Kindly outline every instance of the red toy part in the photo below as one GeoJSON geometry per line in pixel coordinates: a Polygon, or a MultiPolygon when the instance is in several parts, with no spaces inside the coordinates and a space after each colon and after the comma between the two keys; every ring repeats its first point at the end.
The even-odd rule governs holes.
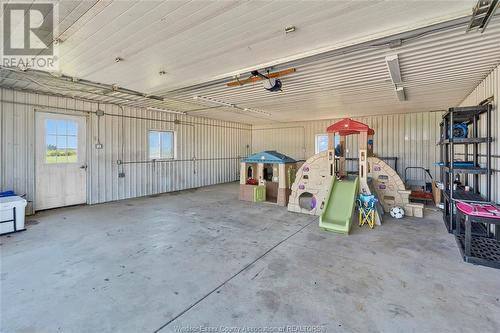
{"type": "Polygon", "coordinates": [[[354,134],[358,134],[362,132],[366,132],[370,135],[374,135],[374,130],[367,125],[363,123],[353,120],[349,118],[346,118],[342,120],[331,125],[327,129],[327,133],[338,133],[343,136],[354,134]]]}
{"type": "Polygon", "coordinates": [[[411,191],[410,197],[416,199],[433,200],[433,195],[431,192],[417,191],[411,191]]]}
{"type": "Polygon", "coordinates": [[[249,185],[258,185],[258,181],[256,179],[252,178],[249,178],[246,180],[246,184],[249,185]]]}

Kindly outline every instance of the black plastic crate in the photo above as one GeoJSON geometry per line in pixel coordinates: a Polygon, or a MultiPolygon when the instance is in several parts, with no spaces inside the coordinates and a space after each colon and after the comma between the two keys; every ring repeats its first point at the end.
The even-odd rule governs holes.
{"type": "Polygon", "coordinates": [[[476,236],[472,236],[471,241],[471,255],[466,257],[465,252],[465,235],[456,235],[456,240],[462,256],[465,261],[471,263],[500,269],[500,241],[492,238],[482,237],[476,236]]]}

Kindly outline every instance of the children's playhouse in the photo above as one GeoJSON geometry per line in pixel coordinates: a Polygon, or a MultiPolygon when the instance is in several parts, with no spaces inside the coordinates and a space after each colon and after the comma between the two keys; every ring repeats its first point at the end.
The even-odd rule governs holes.
{"type": "Polygon", "coordinates": [[[328,150],[315,155],[308,159],[297,172],[291,191],[288,207],[289,211],[315,215],[320,215],[320,226],[324,229],[349,234],[356,198],[358,193],[375,195],[381,204],[375,215],[375,223],[380,225],[383,212],[388,211],[393,207],[403,207],[407,216],[421,217],[423,213],[423,205],[408,202],[410,191],[406,190],[403,182],[397,173],[386,163],[373,155],[373,139],[374,131],[366,124],[347,118],[331,125],[327,129],[329,141],[328,150]],[[359,135],[358,141],[359,149],[358,155],[359,161],[358,175],[348,177],[345,166],[345,145],[346,137],[355,134],[359,135]],[[336,134],[340,136],[340,156],[335,156],[334,138],[336,134]]]}
{"type": "Polygon", "coordinates": [[[251,155],[240,161],[240,186],[239,199],[246,201],[267,201],[282,206],[287,206],[289,197],[291,192],[291,184],[294,182],[296,170],[296,161],[292,158],[276,151],[264,151],[251,155]]]}

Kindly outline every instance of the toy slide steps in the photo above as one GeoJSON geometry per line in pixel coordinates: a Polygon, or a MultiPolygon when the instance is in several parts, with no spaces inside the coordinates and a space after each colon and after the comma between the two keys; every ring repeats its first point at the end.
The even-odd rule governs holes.
{"type": "Polygon", "coordinates": [[[330,192],[326,201],[326,205],[319,221],[319,226],[324,229],[330,231],[346,234],[350,231],[359,184],[359,180],[357,176],[354,178],[348,178],[338,181],[340,180],[333,179],[330,192]]]}

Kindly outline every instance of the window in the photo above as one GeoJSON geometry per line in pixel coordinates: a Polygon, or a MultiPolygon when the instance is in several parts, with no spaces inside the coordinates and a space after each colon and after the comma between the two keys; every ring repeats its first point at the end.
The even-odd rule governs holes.
{"type": "Polygon", "coordinates": [[[273,181],[273,165],[271,164],[264,164],[263,172],[263,176],[264,180],[269,181],[273,181]]]}
{"type": "Polygon", "coordinates": [[[326,151],[328,148],[328,135],[326,134],[317,134],[315,138],[315,153],[317,154],[321,152],[326,151]]]}
{"type": "Polygon", "coordinates": [[[76,121],[55,119],[47,119],[45,124],[46,156],[46,163],[74,163],[78,162],[78,153],[77,149],[78,135],[78,124],[76,121]]]}
{"type": "MultiPolygon", "coordinates": [[[[328,150],[328,134],[317,134],[315,137],[315,154],[328,150]]],[[[336,134],[335,139],[335,148],[340,142],[340,136],[336,134]]]]}
{"type": "Polygon", "coordinates": [[[173,159],[175,156],[175,149],[174,142],[175,136],[173,131],[165,131],[149,130],[149,159],[173,159]]]}
{"type": "Polygon", "coordinates": [[[247,178],[253,178],[253,170],[252,166],[249,166],[247,170],[247,178]]]}

